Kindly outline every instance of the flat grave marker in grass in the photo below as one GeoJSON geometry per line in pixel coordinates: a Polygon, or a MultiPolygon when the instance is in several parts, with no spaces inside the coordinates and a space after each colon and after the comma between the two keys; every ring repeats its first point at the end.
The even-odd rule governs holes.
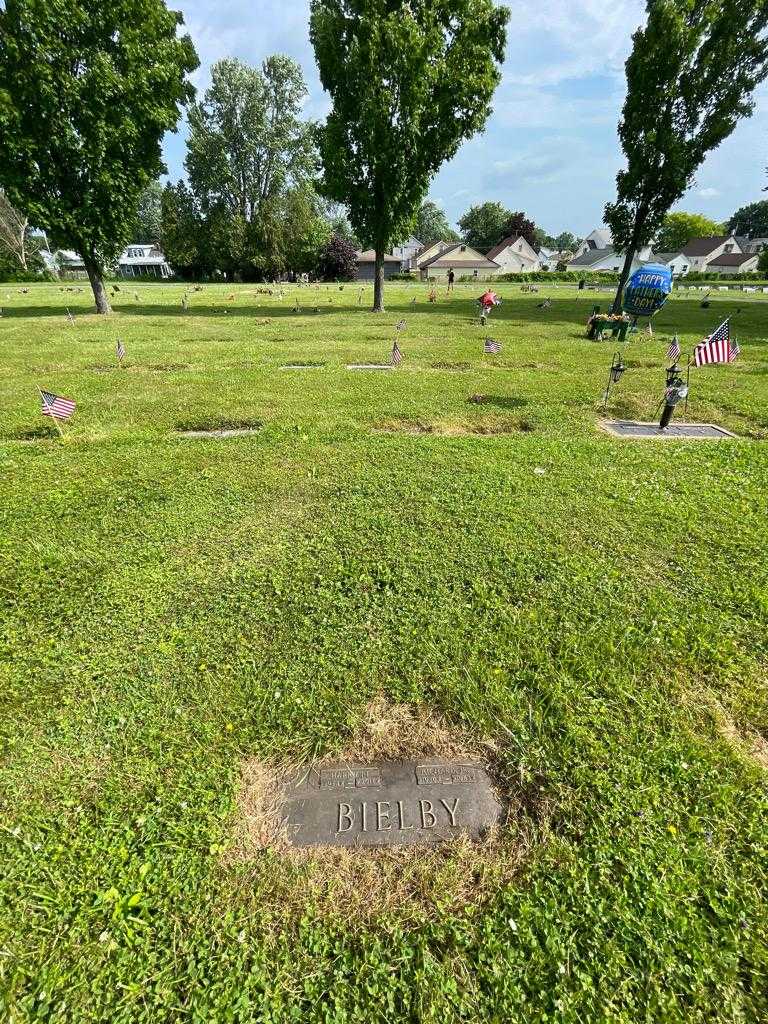
{"type": "Polygon", "coordinates": [[[290,777],[283,783],[282,797],[289,844],[299,847],[325,845],[353,847],[436,845],[462,835],[479,840],[500,821],[502,808],[487,772],[476,764],[426,760],[422,762],[387,762],[370,765],[342,765],[309,770],[290,777]]]}
{"type": "Polygon", "coordinates": [[[352,370],[391,370],[395,367],[390,363],[385,364],[347,364],[345,369],[352,370]]]}
{"type": "Polygon", "coordinates": [[[725,429],[713,424],[703,424],[678,422],[670,424],[666,429],[662,430],[658,424],[619,420],[602,421],[601,426],[609,433],[617,437],[629,439],[660,439],[664,440],[691,439],[705,439],[709,440],[732,439],[738,436],[725,429]]]}

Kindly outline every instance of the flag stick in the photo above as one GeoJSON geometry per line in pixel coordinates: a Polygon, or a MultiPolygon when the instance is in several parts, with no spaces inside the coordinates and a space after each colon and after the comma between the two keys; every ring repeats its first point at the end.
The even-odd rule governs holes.
{"type": "Polygon", "coordinates": [[[688,407],[689,391],[690,377],[691,361],[690,356],[687,365],[686,391],[686,395],[684,411],[684,415],[687,415],[688,407]]]}

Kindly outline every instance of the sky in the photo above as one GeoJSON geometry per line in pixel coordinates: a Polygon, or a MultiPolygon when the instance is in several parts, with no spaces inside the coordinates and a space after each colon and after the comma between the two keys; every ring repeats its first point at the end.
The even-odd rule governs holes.
{"type": "MultiPolygon", "coordinates": [[[[613,198],[616,173],[623,161],[616,130],[625,92],[624,63],[631,47],[631,33],[643,22],[644,0],[505,0],[511,11],[502,77],[484,133],[466,142],[453,160],[444,165],[430,186],[430,197],[444,209],[451,225],[472,205],[491,200],[525,213],[552,235],[567,230],[581,237],[602,223],[602,207],[613,198]]],[[[208,84],[211,64],[230,55],[256,66],[272,53],[286,53],[301,64],[310,91],[305,108],[307,118],[323,119],[330,105],[321,87],[308,34],[308,0],[168,0],[171,7],[181,11],[202,63],[193,80],[200,93],[208,84]]],[[[768,87],[758,90],[755,115],[739,124],[731,137],[703,163],[694,184],[677,208],[726,221],[738,207],[766,198],[762,190],[768,183],[768,87]]],[[[167,135],[164,148],[170,178],[183,177],[186,130],[183,124],[176,135],[167,135]]]]}

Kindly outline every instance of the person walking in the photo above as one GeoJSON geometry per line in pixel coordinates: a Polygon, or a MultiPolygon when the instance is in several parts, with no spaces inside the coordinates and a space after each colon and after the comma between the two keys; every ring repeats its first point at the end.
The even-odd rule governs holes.
{"type": "Polygon", "coordinates": [[[455,276],[454,269],[450,267],[448,274],[448,293],[451,293],[454,289],[455,276]]]}

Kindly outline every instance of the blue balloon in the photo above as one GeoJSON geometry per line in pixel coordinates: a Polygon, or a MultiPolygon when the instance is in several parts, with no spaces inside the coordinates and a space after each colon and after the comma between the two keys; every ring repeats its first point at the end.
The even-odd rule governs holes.
{"type": "Polygon", "coordinates": [[[663,307],[672,289],[672,272],[669,267],[659,264],[647,264],[638,269],[631,277],[625,290],[623,306],[625,312],[633,316],[651,316],[663,307]]]}

